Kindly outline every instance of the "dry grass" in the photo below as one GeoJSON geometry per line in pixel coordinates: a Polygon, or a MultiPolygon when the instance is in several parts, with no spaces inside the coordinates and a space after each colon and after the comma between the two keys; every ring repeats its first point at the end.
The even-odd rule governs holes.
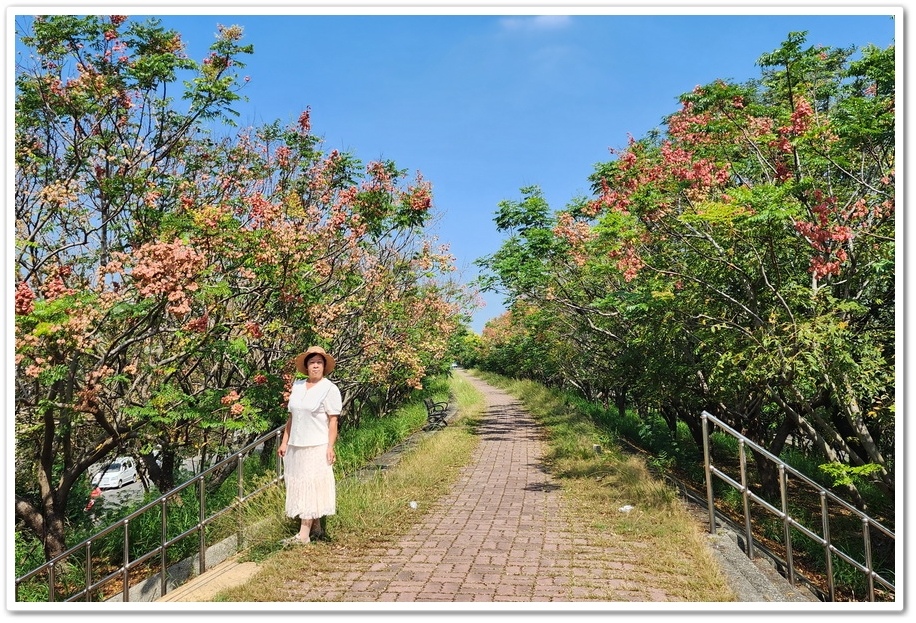
{"type": "Polygon", "coordinates": [[[578,534],[575,543],[581,544],[572,552],[576,563],[593,566],[595,559],[632,567],[650,585],[663,592],[668,600],[684,602],[724,602],[736,600],[706,542],[706,536],[666,485],[653,480],[652,476],[637,459],[606,458],[602,455],[601,470],[606,476],[584,477],[564,480],[564,521],[578,534]],[[634,480],[622,484],[616,473],[621,473],[634,480]],[[620,511],[625,506],[633,507],[629,512],[620,511]]]}

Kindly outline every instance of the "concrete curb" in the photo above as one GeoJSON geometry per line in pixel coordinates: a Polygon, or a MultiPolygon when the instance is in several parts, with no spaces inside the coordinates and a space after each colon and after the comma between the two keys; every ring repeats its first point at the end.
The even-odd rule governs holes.
{"type": "Polygon", "coordinates": [[[726,576],[729,586],[736,594],[738,601],[743,602],[819,602],[815,595],[801,585],[794,586],[765,560],[759,556],[753,560],[746,555],[738,535],[729,529],[718,527],[716,534],[708,534],[710,548],[719,561],[723,572],[726,576]]]}
{"type": "Polygon", "coordinates": [[[159,602],[210,602],[222,590],[243,584],[259,571],[260,566],[253,562],[240,563],[234,560],[226,560],[199,576],[157,600],[159,602]]]}

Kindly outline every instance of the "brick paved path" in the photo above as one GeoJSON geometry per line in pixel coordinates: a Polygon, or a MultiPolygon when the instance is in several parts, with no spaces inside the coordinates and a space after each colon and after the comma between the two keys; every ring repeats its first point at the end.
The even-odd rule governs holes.
{"type": "Polygon", "coordinates": [[[387,602],[457,601],[462,602],[632,601],[668,601],[666,594],[647,583],[631,581],[634,570],[619,557],[594,554],[588,544],[566,531],[560,516],[561,493],[541,465],[544,448],[539,427],[513,397],[462,371],[456,371],[487,396],[487,410],[479,430],[481,440],[474,458],[464,469],[450,494],[441,499],[397,544],[368,565],[357,565],[316,582],[300,580],[294,591],[300,601],[387,602]]]}
{"type": "Polygon", "coordinates": [[[472,463],[466,467],[454,488],[384,559],[373,566],[363,581],[353,584],[349,596],[352,600],[393,601],[547,601],[564,596],[564,577],[558,577],[553,555],[564,538],[554,527],[559,509],[559,493],[539,465],[542,453],[539,431],[531,417],[507,393],[495,392],[468,374],[467,379],[482,390],[487,389],[488,411],[479,432],[481,443],[472,463]]]}

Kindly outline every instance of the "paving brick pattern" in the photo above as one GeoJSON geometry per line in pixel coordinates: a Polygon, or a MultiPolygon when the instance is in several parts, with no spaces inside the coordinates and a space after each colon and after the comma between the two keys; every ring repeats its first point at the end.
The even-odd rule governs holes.
{"type": "Polygon", "coordinates": [[[316,583],[301,579],[292,590],[301,601],[387,602],[528,602],[575,601],[668,601],[668,595],[641,579],[634,580],[634,570],[604,553],[592,556],[588,544],[566,530],[560,518],[561,493],[541,464],[544,448],[539,427],[514,398],[465,373],[465,377],[486,395],[488,407],[479,431],[481,442],[472,462],[465,467],[451,493],[445,497],[392,548],[380,551],[372,563],[359,565],[316,583]]]}

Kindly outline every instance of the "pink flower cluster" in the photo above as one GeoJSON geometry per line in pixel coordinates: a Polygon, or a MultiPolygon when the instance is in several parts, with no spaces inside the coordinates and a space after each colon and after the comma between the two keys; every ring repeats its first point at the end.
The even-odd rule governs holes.
{"type": "Polygon", "coordinates": [[[708,145],[715,144],[718,139],[712,134],[703,130],[708,126],[713,117],[710,113],[695,114],[693,103],[688,101],[683,104],[682,110],[670,117],[667,124],[669,135],[681,141],[685,141],[695,145],[708,145]]]}
{"type": "Polygon", "coordinates": [[[72,274],[72,269],[67,266],[61,266],[51,272],[50,276],[42,285],[42,293],[45,299],[49,301],[55,300],[61,296],[74,294],[76,290],[65,285],[64,278],[72,274]]]}
{"type": "Polygon", "coordinates": [[[104,365],[96,369],[91,370],[85,377],[83,386],[77,394],[78,400],[74,408],[78,411],[90,413],[96,413],[100,410],[98,397],[102,389],[102,385],[105,380],[111,376],[115,372],[109,367],[104,365]]]}
{"type": "Polygon", "coordinates": [[[609,252],[609,256],[612,260],[616,260],[616,266],[623,274],[625,281],[632,281],[638,274],[639,270],[645,266],[645,262],[640,258],[635,248],[628,243],[622,250],[609,252]]]}
{"type": "Polygon", "coordinates": [[[269,201],[260,193],[254,193],[249,199],[251,226],[256,229],[261,228],[275,221],[281,214],[280,208],[269,201]]]}
{"type": "Polygon", "coordinates": [[[357,199],[359,192],[356,187],[350,187],[340,191],[336,200],[330,209],[330,215],[325,225],[332,230],[344,230],[350,218],[350,207],[357,199]]]}
{"type": "Polygon", "coordinates": [[[432,204],[432,199],[431,184],[418,176],[418,181],[417,185],[411,188],[409,194],[409,204],[412,210],[419,212],[423,212],[429,210],[432,204]]]}
{"type": "Polygon", "coordinates": [[[306,108],[301,114],[298,120],[298,124],[300,132],[306,135],[310,133],[311,127],[311,123],[310,116],[311,112],[310,107],[306,107],[306,108]]]}
{"type": "MultiPolygon", "coordinates": [[[[154,243],[146,244],[137,249],[134,255],[135,264],[131,274],[140,294],[146,297],[166,296],[168,303],[165,310],[176,315],[183,315],[190,312],[191,294],[199,288],[196,279],[206,262],[204,255],[177,239],[170,243],[154,243]]],[[[117,259],[124,261],[128,259],[126,255],[118,254],[117,259]]]]}
{"type": "Polygon", "coordinates": [[[817,278],[822,278],[828,275],[838,275],[842,264],[848,259],[847,251],[841,246],[853,239],[853,231],[849,226],[833,222],[838,216],[837,203],[836,197],[831,196],[824,199],[821,191],[816,191],[815,198],[818,202],[811,210],[814,214],[815,222],[802,221],[794,221],[795,230],[800,233],[819,254],[810,259],[809,271],[817,278]]]}
{"type": "Polygon", "coordinates": [[[601,193],[598,199],[590,205],[586,215],[594,217],[603,209],[612,210],[624,215],[628,215],[631,202],[629,192],[621,192],[611,188],[610,184],[605,180],[601,180],[601,193]]]}
{"type": "Polygon", "coordinates": [[[286,168],[289,167],[291,161],[292,151],[290,148],[284,145],[277,148],[275,154],[277,165],[282,168],[286,168]]]}
{"type": "MultiPolygon", "coordinates": [[[[791,125],[779,127],[777,131],[777,137],[769,142],[769,146],[779,152],[787,154],[792,153],[793,149],[791,138],[804,134],[810,127],[813,121],[814,111],[810,104],[805,99],[801,98],[791,116],[791,125]]],[[[781,162],[776,162],[777,180],[785,181],[790,178],[791,172],[788,166],[781,162]]]]}
{"type": "Polygon", "coordinates": [[[21,281],[16,288],[15,299],[15,313],[18,315],[26,315],[31,314],[34,309],[34,304],[35,294],[27,282],[21,281]]]}
{"type": "Polygon", "coordinates": [[[235,390],[231,390],[230,392],[221,398],[221,404],[229,407],[230,413],[234,416],[240,416],[244,411],[244,405],[240,402],[240,396],[235,390]]]}
{"type": "Polygon", "coordinates": [[[814,111],[809,102],[805,98],[800,98],[791,117],[792,121],[792,131],[796,136],[804,134],[810,127],[813,121],[814,111]]]}
{"type": "Polygon", "coordinates": [[[664,163],[675,178],[692,183],[703,188],[707,188],[726,183],[730,175],[728,166],[718,167],[707,159],[702,159],[693,160],[693,155],[685,149],[673,147],[668,141],[661,146],[661,152],[664,163]]]}
{"type": "Polygon", "coordinates": [[[221,404],[228,406],[238,401],[240,397],[236,390],[232,390],[221,398],[221,404]]]}
{"type": "Polygon", "coordinates": [[[203,59],[202,64],[206,66],[212,67],[217,70],[222,70],[227,68],[233,64],[231,59],[227,56],[218,54],[215,52],[211,52],[203,59]]]}
{"type": "Polygon", "coordinates": [[[201,333],[206,333],[209,323],[209,316],[206,311],[203,315],[186,323],[185,329],[192,332],[201,333]]]}
{"type": "Polygon", "coordinates": [[[556,236],[565,240],[571,245],[570,252],[573,261],[580,266],[584,266],[589,258],[586,246],[588,242],[594,239],[596,235],[589,224],[581,221],[577,221],[568,213],[561,213],[557,220],[557,224],[553,230],[556,236]]]}
{"type": "Polygon", "coordinates": [[[393,178],[382,162],[376,161],[369,163],[366,168],[367,174],[371,177],[367,188],[370,190],[378,190],[386,192],[394,192],[395,190],[393,178]]]}

